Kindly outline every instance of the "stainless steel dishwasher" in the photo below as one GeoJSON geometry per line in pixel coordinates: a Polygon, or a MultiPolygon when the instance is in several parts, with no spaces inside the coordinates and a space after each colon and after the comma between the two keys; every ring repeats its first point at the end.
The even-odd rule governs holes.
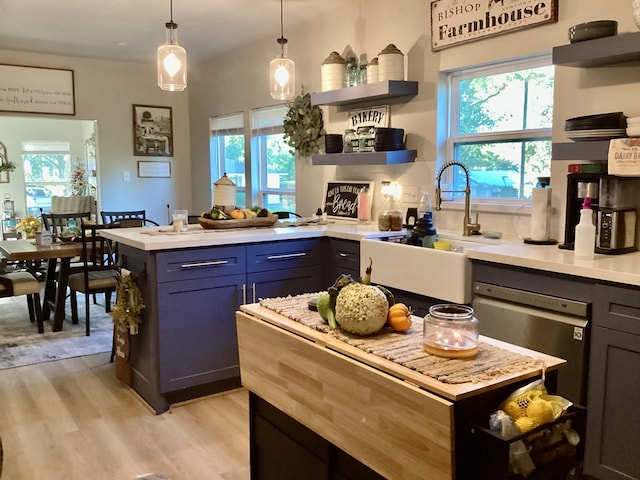
{"type": "Polygon", "coordinates": [[[475,281],[473,285],[474,298],[472,303],[479,326],[480,334],[567,360],[567,364],[558,370],[558,394],[580,405],[586,406],[589,333],[590,327],[591,303],[578,301],[475,281]]]}

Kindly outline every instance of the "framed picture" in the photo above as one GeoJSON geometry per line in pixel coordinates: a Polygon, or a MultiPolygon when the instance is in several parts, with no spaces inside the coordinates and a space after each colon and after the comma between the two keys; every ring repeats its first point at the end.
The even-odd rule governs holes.
{"type": "Polygon", "coordinates": [[[173,138],[172,115],[172,107],[137,105],[133,104],[133,111],[134,156],[173,157],[173,138]]]}
{"type": "Polygon", "coordinates": [[[436,51],[453,46],[515,31],[538,26],[558,21],[558,0],[551,0],[547,2],[542,2],[538,0],[432,0],[431,5],[431,28],[432,50],[436,51]]]}
{"type": "Polygon", "coordinates": [[[168,161],[138,161],[138,177],[143,178],[167,178],[171,177],[171,163],[168,161]]]}
{"type": "Polygon", "coordinates": [[[358,194],[361,188],[368,187],[370,198],[373,198],[374,182],[366,181],[331,181],[326,184],[322,203],[324,211],[326,211],[328,218],[357,221],[358,217],[358,194]]]}
{"type": "Polygon", "coordinates": [[[75,115],[74,76],[74,70],[0,64],[0,111],[11,112],[56,114],[67,115],[75,115]]]}

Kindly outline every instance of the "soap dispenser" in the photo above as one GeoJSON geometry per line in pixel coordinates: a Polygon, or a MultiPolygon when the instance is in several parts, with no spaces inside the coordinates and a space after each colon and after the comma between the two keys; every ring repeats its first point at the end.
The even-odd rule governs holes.
{"type": "Polygon", "coordinates": [[[595,250],[596,228],[593,222],[593,213],[591,209],[590,197],[585,197],[582,208],[580,212],[580,220],[575,229],[574,254],[574,258],[587,259],[593,259],[595,250]]]}

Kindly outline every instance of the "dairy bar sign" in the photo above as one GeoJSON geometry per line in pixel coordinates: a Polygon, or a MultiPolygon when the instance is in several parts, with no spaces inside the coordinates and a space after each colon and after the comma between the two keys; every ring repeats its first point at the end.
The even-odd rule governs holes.
{"type": "Polygon", "coordinates": [[[557,10],[558,0],[433,0],[431,4],[431,24],[432,50],[439,50],[459,44],[479,40],[486,37],[510,32],[543,24],[557,22],[558,14],[557,10]]]}

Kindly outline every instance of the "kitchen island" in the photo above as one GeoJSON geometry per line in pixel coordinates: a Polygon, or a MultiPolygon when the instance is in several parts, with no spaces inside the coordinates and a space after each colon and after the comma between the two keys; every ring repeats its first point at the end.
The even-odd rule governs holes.
{"type": "Polygon", "coordinates": [[[324,290],[328,284],[324,275],[330,265],[328,252],[332,251],[340,258],[346,255],[332,247],[331,241],[354,242],[362,238],[386,238],[403,232],[380,232],[372,225],[360,226],[356,223],[332,224],[325,225],[240,229],[204,230],[198,225],[192,225],[187,233],[175,233],[168,227],[104,229],[101,234],[117,241],[119,265],[133,275],[141,291],[146,307],[142,312],[139,333],[131,336],[129,362],[131,375],[127,383],[158,413],[164,412],[174,403],[240,386],[236,332],[234,314],[241,305],[254,302],[261,298],[324,290]]]}
{"type": "MultiPolygon", "coordinates": [[[[474,421],[486,424],[489,415],[510,392],[540,376],[542,363],[546,364],[550,386],[556,369],[565,362],[561,359],[482,337],[478,363],[485,349],[495,348],[536,361],[530,363],[514,361],[510,372],[502,371],[490,377],[477,377],[471,381],[449,383],[440,377],[436,378],[380,355],[375,348],[376,337],[352,342],[295,320],[295,308],[302,310],[306,305],[305,295],[290,301],[303,303],[298,307],[283,307],[270,299],[258,304],[243,305],[236,316],[237,322],[242,383],[251,393],[252,478],[335,478],[326,475],[326,471],[341,478],[452,479],[507,478],[507,465],[503,464],[503,476],[481,470],[482,455],[470,426],[474,421]],[[359,466],[356,474],[341,469],[355,461],[359,466]],[[301,464],[299,458],[308,458],[308,468],[301,464]],[[360,348],[353,345],[371,342],[360,348]]],[[[411,342],[411,335],[421,337],[421,319],[413,317],[414,326],[407,334],[383,333],[385,342],[411,342]]],[[[437,358],[423,353],[419,342],[410,362],[414,365],[420,357],[437,358]]],[[[471,368],[473,360],[459,361],[447,369],[471,368]]]]}

